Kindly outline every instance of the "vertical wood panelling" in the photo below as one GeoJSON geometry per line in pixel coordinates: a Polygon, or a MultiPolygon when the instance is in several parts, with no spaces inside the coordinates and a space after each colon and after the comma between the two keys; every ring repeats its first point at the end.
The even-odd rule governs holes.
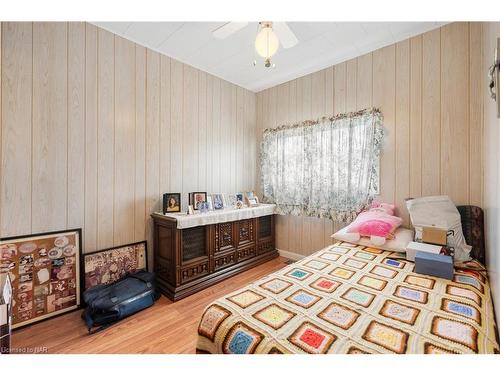
{"type": "Polygon", "coordinates": [[[257,163],[256,98],[255,94],[89,24],[87,23],[2,23],[0,33],[1,66],[0,117],[0,236],[22,235],[40,231],[83,227],[84,251],[88,252],[130,242],[148,239],[150,256],[152,253],[150,213],[161,210],[162,194],[166,192],[182,192],[182,208],[186,209],[187,193],[194,190],[227,193],[255,189],[257,163]]]}
{"type": "MultiPolygon", "coordinates": [[[[373,106],[381,108],[384,118],[385,136],[381,167],[381,200],[395,203],[405,225],[410,224],[404,201],[406,197],[448,193],[458,203],[482,204],[482,148],[483,120],[482,113],[481,28],[480,24],[447,24],[447,26],[378,50],[266,90],[257,94],[257,130],[285,123],[315,118],[324,114],[348,112],[373,106]],[[294,107],[297,111],[285,119],[284,112],[292,112],[294,107]]],[[[277,219],[278,248],[306,256],[316,249],[329,243],[329,232],[341,229],[346,224],[311,218],[290,216],[277,219]]]]}
{"type": "Polygon", "coordinates": [[[170,130],[171,126],[171,88],[171,60],[166,56],[160,55],[160,120],[159,139],[160,159],[159,163],[160,193],[159,199],[162,201],[162,193],[170,192],[171,172],[171,147],[170,138],[172,134],[170,130]]]}
{"type": "Polygon", "coordinates": [[[32,172],[31,168],[32,144],[32,23],[2,22],[2,36],[1,97],[2,101],[1,106],[1,167],[0,180],[1,232],[2,236],[22,235],[31,232],[31,210],[32,172]]]}
{"type": "Polygon", "coordinates": [[[211,167],[212,175],[212,192],[221,192],[221,152],[222,148],[221,139],[221,115],[220,117],[221,109],[221,80],[215,76],[213,79],[212,114],[212,130],[213,134],[212,141],[212,163],[211,167]]]}
{"type": "MultiPolygon", "coordinates": [[[[169,136],[171,154],[170,161],[170,176],[171,180],[170,185],[172,192],[179,192],[183,191],[183,179],[182,175],[183,171],[183,148],[188,146],[188,144],[184,145],[183,139],[188,139],[184,137],[183,126],[183,87],[184,73],[183,64],[177,61],[172,59],[170,68],[171,74],[170,82],[171,82],[170,94],[171,102],[171,130],[169,136]]],[[[186,208],[187,198],[183,196],[181,206],[186,208]]]]}
{"type": "Polygon", "coordinates": [[[184,95],[183,104],[183,112],[186,147],[183,147],[183,154],[182,152],[183,164],[182,174],[183,182],[183,190],[189,192],[197,191],[198,187],[198,169],[192,166],[197,166],[199,150],[198,139],[198,71],[190,66],[184,65],[184,86],[183,91],[184,95]]]}
{"type": "Polygon", "coordinates": [[[373,52],[373,102],[374,106],[380,108],[384,117],[384,140],[380,168],[380,200],[387,202],[395,202],[395,177],[396,173],[395,156],[396,129],[395,116],[395,45],[392,45],[373,52]]]}
{"type": "Polygon", "coordinates": [[[334,113],[342,113],[346,111],[346,63],[341,63],[334,66],[334,113]]]}
{"type": "Polygon", "coordinates": [[[243,125],[244,129],[243,131],[242,142],[244,150],[243,157],[243,186],[245,191],[256,188],[252,185],[255,180],[255,173],[257,157],[255,153],[257,146],[256,135],[252,126],[252,121],[256,121],[251,119],[255,116],[255,109],[256,103],[251,99],[255,96],[249,94],[247,91],[243,91],[244,101],[244,109],[245,113],[243,117],[243,125]]]}
{"type": "Polygon", "coordinates": [[[98,31],[98,52],[97,70],[98,86],[98,113],[97,140],[98,144],[97,153],[97,180],[98,184],[97,197],[98,201],[97,218],[97,247],[101,249],[113,246],[114,224],[114,200],[115,158],[114,154],[115,142],[115,97],[114,76],[115,78],[114,44],[115,38],[113,34],[100,29],[98,31]]]}
{"type": "Polygon", "coordinates": [[[469,197],[469,204],[483,207],[483,108],[484,76],[482,68],[483,64],[483,43],[482,24],[475,22],[469,23],[469,45],[470,49],[469,58],[469,72],[470,76],[469,81],[469,149],[469,187],[468,191],[469,197]]]}
{"type": "Polygon", "coordinates": [[[417,197],[421,195],[422,187],[422,36],[417,36],[410,40],[410,121],[410,150],[409,183],[410,197],[417,197]]]}
{"type": "Polygon", "coordinates": [[[135,189],[134,212],[134,241],[139,241],[146,238],[146,183],[145,179],[146,167],[146,50],[143,46],[135,45],[135,57],[136,61],[135,66],[135,189]]]}
{"type": "Polygon", "coordinates": [[[221,80],[221,108],[220,113],[221,119],[220,126],[221,124],[219,136],[221,141],[220,150],[221,154],[220,167],[221,184],[220,189],[224,189],[223,193],[228,193],[231,185],[231,157],[230,159],[231,151],[231,129],[232,125],[231,120],[231,85],[227,82],[221,80]]]}
{"type": "Polygon", "coordinates": [[[206,159],[205,161],[207,170],[206,175],[206,186],[207,192],[214,192],[214,183],[212,174],[213,168],[213,158],[214,150],[213,141],[214,137],[213,128],[213,87],[214,77],[207,73],[206,92],[205,98],[206,104],[206,159]]]}
{"type": "Polygon", "coordinates": [[[98,185],[97,180],[98,152],[97,148],[98,136],[98,131],[97,126],[98,120],[98,97],[97,93],[98,89],[97,61],[98,55],[97,48],[98,44],[97,39],[98,30],[94,25],[86,24],[85,65],[85,205],[84,246],[86,251],[91,252],[98,250],[97,241],[97,227],[98,185]]]}
{"type": "Polygon", "coordinates": [[[370,53],[357,58],[357,83],[356,102],[358,110],[359,109],[372,107],[372,84],[373,80],[372,73],[373,73],[372,69],[373,63],[372,58],[372,54],[370,53]]]}
{"type": "Polygon", "coordinates": [[[410,167],[410,126],[409,122],[410,96],[410,41],[408,40],[396,44],[396,109],[395,117],[396,129],[395,152],[395,167],[397,172],[395,175],[395,201],[397,209],[397,214],[403,218],[405,226],[409,224],[409,219],[404,200],[409,197],[410,167]]]}
{"type": "Polygon", "coordinates": [[[160,55],[156,52],[152,51],[148,49],[146,56],[146,101],[147,105],[146,110],[146,209],[146,217],[147,223],[146,235],[151,245],[152,243],[152,220],[149,216],[151,213],[160,210],[160,146],[159,142],[160,130],[160,55]]]}
{"type": "Polygon", "coordinates": [[[85,23],[69,23],[68,26],[68,165],[67,228],[80,228],[84,226],[85,176],[85,23]]]}
{"type": "Polygon", "coordinates": [[[236,191],[237,187],[241,188],[241,187],[245,186],[243,181],[244,177],[244,157],[246,146],[245,148],[244,127],[245,105],[245,93],[243,88],[237,86],[236,91],[236,116],[235,129],[236,137],[235,141],[236,149],[236,159],[235,157],[236,165],[236,183],[233,191],[236,191]],[[242,152],[238,152],[239,149],[242,152]]]}
{"type": "Polygon", "coordinates": [[[449,196],[457,204],[467,204],[469,200],[468,188],[469,184],[469,162],[468,158],[469,144],[469,34],[468,23],[454,23],[442,27],[441,54],[442,63],[441,76],[441,146],[441,191],[449,196]]]}
{"type": "Polygon", "coordinates": [[[68,27],[66,23],[33,23],[33,91],[32,176],[32,232],[42,232],[54,229],[65,229],[67,222],[67,188],[68,156],[67,152],[68,130],[67,79],[67,31],[68,27]]]}
{"type": "Polygon", "coordinates": [[[357,59],[353,59],[346,62],[346,107],[345,111],[350,112],[355,111],[357,107],[357,69],[358,71],[357,63],[357,59]]]}
{"type": "Polygon", "coordinates": [[[230,84],[230,110],[231,118],[230,116],[229,137],[229,156],[230,180],[230,189],[227,193],[236,191],[236,184],[237,180],[236,176],[237,172],[237,159],[236,155],[237,142],[236,138],[237,118],[237,93],[236,86],[230,84]]]}
{"type": "Polygon", "coordinates": [[[113,245],[117,246],[134,242],[134,215],[130,215],[135,209],[135,176],[131,171],[135,166],[135,83],[135,44],[116,35],[115,40],[115,61],[121,61],[115,65],[115,132],[114,191],[114,235],[113,245]]]}
{"type": "Polygon", "coordinates": [[[421,175],[421,195],[435,195],[440,193],[440,186],[441,164],[440,160],[441,140],[441,100],[440,96],[441,78],[441,29],[437,29],[422,35],[422,131],[421,136],[422,156],[421,166],[422,170],[421,175]]]}
{"type": "MultiPolygon", "coordinates": [[[[199,78],[198,87],[198,132],[197,130],[198,138],[198,162],[197,160],[198,168],[198,183],[197,190],[207,191],[208,184],[207,183],[207,110],[207,103],[206,99],[207,91],[207,73],[199,71],[198,80],[199,78]]],[[[239,158],[243,156],[238,153],[239,158]]]]}

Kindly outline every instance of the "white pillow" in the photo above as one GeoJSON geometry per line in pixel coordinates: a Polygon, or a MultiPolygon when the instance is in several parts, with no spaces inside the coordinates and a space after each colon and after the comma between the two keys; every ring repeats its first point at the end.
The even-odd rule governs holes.
{"type": "Polygon", "coordinates": [[[449,197],[445,196],[430,196],[418,198],[406,201],[407,206],[413,227],[434,226],[447,229],[449,233],[447,240],[448,246],[453,247],[455,251],[454,258],[455,261],[466,261],[470,259],[470,252],[472,247],[467,244],[463,235],[460,213],[453,202],[449,197]]]}
{"type": "Polygon", "coordinates": [[[346,232],[347,227],[346,227],[333,234],[331,237],[337,240],[342,241],[353,243],[359,245],[385,250],[396,252],[406,252],[406,248],[409,242],[414,241],[414,233],[412,230],[404,228],[398,228],[394,233],[394,240],[387,240],[384,244],[380,245],[374,245],[368,237],[361,237],[359,241],[353,242],[350,237],[350,233],[346,232]]]}

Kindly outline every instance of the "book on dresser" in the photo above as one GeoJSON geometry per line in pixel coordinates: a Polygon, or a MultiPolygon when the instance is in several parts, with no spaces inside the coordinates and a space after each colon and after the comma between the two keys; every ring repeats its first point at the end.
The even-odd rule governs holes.
{"type": "Polygon", "coordinates": [[[259,207],[246,208],[241,210],[226,209],[215,212],[194,215],[153,213],[154,231],[154,266],[158,289],[165,295],[175,301],[208,287],[227,278],[278,256],[278,252],[275,247],[274,205],[259,205],[259,207]]]}

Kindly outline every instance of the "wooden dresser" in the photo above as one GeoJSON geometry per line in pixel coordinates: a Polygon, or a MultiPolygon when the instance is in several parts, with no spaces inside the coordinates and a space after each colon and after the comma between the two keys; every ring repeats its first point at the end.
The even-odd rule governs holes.
{"type": "Polygon", "coordinates": [[[160,291],[174,301],[178,300],[234,275],[278,256],[275,243],[274,215],[269,215],[227,222],[220,222],[179,229],[177,219],[154,212],[152,216],[154,223],[154,268],[157,278],[157,285],[160,291]]]}

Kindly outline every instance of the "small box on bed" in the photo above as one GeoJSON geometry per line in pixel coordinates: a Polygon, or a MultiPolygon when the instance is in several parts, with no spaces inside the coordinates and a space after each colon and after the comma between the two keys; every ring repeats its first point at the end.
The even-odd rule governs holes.
{"type": "Polygon", "coordinates": [[[409,242],[406,248],[406,256],[407,260],[414,261],[415,261],[415,256],[417,252],[425,252],[435,254],[440,254],[443,247],[430,244],[418,242],[409,242]]]}
{"type": "Polygon", "coordinates": [[[429,253],[427,252],[417,251],[415,257],[415,272],[419,273],[451,280],[453,277],[454,268],[453,267],[453,261],[452,256],[429,253]]]}

